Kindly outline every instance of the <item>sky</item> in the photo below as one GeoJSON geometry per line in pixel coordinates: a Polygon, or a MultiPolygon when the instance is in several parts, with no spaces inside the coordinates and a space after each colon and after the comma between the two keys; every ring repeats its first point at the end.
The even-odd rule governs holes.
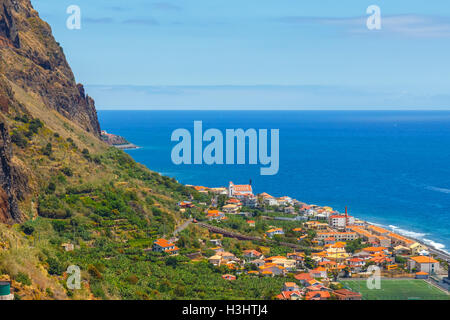
{"type": "Polygon", "coordinates": [[[41,17],[51,25],[56,40],[60,43],[73,70],[77,81],[84,84],[88,94],[94,98],[98,109],[369,109],[450,109],[450,2],[446,0],[421,1],[415,0],[369,0],[128,0],[30,0],[41,17]],[[71,30],[66,27],[67,9],[71,5],[78,5],[81,10],[81,30],[71,30]],[[369,30],[365,24],[369,16],[366,11],[370,5],[377,5],[381,11],[381,30],[369,30]]]}

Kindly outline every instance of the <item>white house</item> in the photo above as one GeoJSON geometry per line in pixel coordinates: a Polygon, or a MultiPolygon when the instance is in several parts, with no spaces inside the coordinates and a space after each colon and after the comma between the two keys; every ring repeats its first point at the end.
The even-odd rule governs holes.
{"type": "Polygon", "coordinates": [[[228,190],[228,196],[231,197],[235,196],[237,192],[238,195],[253,194],[251,185],[234,185],[230,180],[228,190]]]}
{"type": "Polygon", "coordinates": [[[281,228],[275,228],[268,230],[266,233],[267,236],[271,238],[272,237],[275,235],[283,235],[284,233],[283,229],[281,228]]]}
{"type": "Polygon", "coordinates": [[[410,257],[408,260],[408,266],[411,271],[414,267],[417,271],[431,273],[439,273],[440,269],[440,265],[438,261],[429,256],[413,256],[415,257],[410,257]]]}

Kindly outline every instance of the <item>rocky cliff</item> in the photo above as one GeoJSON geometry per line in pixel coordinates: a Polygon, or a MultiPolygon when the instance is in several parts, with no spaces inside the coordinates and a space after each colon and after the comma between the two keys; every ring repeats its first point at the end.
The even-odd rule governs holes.
{"type": "Polygon", "coordinates": [[[100,130],[93,99],[86,95],[83,86],[75,82],[74,76],[67,62],[62,49],[53,37],[50,26],[39,18],[38,14],[33,8],[29,0],[0,0],[0,75],[39,99],[46,105],[56,110],[69,119],[77,123],[87,131],[100,137],[100,130]]]}
{"type": "MultiPolygon", "coordinates": [[[[13,157],[8,122],[16,116],[22,114],[29,114],[31,110],[43,116],[47,116],[52,109],[80,128],[100,139],[100,128],[93,99],[87,96],[82,85],[76,83],[73,73],[67,62],[62,49],[53,37],[50,26],[39,18],[38,14],[33,8],[29,0],[0,0],[0,153],[0,222],[21,221],[21,214],[18,208],[18,203],[27,191],[27,176],[19,172],[19,168],[13,164],[13,157]]],[[[47,117],[44,121],[52,121],[47,117]]]]}

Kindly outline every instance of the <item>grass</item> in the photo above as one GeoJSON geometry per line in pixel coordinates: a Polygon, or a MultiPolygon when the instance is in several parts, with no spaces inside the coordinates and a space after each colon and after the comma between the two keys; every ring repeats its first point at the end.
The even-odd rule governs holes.
{"type": "Polygon", "coordinates": [[[364,300],[450,300],[450,296],[443,291],[422,280],[415,279],[399,280],[400,279],[392,280],[383,279],[381,282],[381,289],[377,290],[378,289],[369,290],[366,284],[366,280],[351,280],[341,281],[344,286],[354,291],[360,292],[362,295],[364,300]]]}

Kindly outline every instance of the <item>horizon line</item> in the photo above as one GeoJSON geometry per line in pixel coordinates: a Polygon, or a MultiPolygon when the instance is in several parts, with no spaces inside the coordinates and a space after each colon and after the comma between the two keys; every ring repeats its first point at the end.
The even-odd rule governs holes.
{"type": "Polygon", "coordinates": [[[97,106],[96,111],[450,111],[450,106],[446,107],[379,107],[332,107],[328,106],[320,107],[188,107],[190,106],[182,107],[177,106],[163,107],[150,107],[145,106],[139,107],[135,106],[131,107],[119,107],[97,106]]]}

